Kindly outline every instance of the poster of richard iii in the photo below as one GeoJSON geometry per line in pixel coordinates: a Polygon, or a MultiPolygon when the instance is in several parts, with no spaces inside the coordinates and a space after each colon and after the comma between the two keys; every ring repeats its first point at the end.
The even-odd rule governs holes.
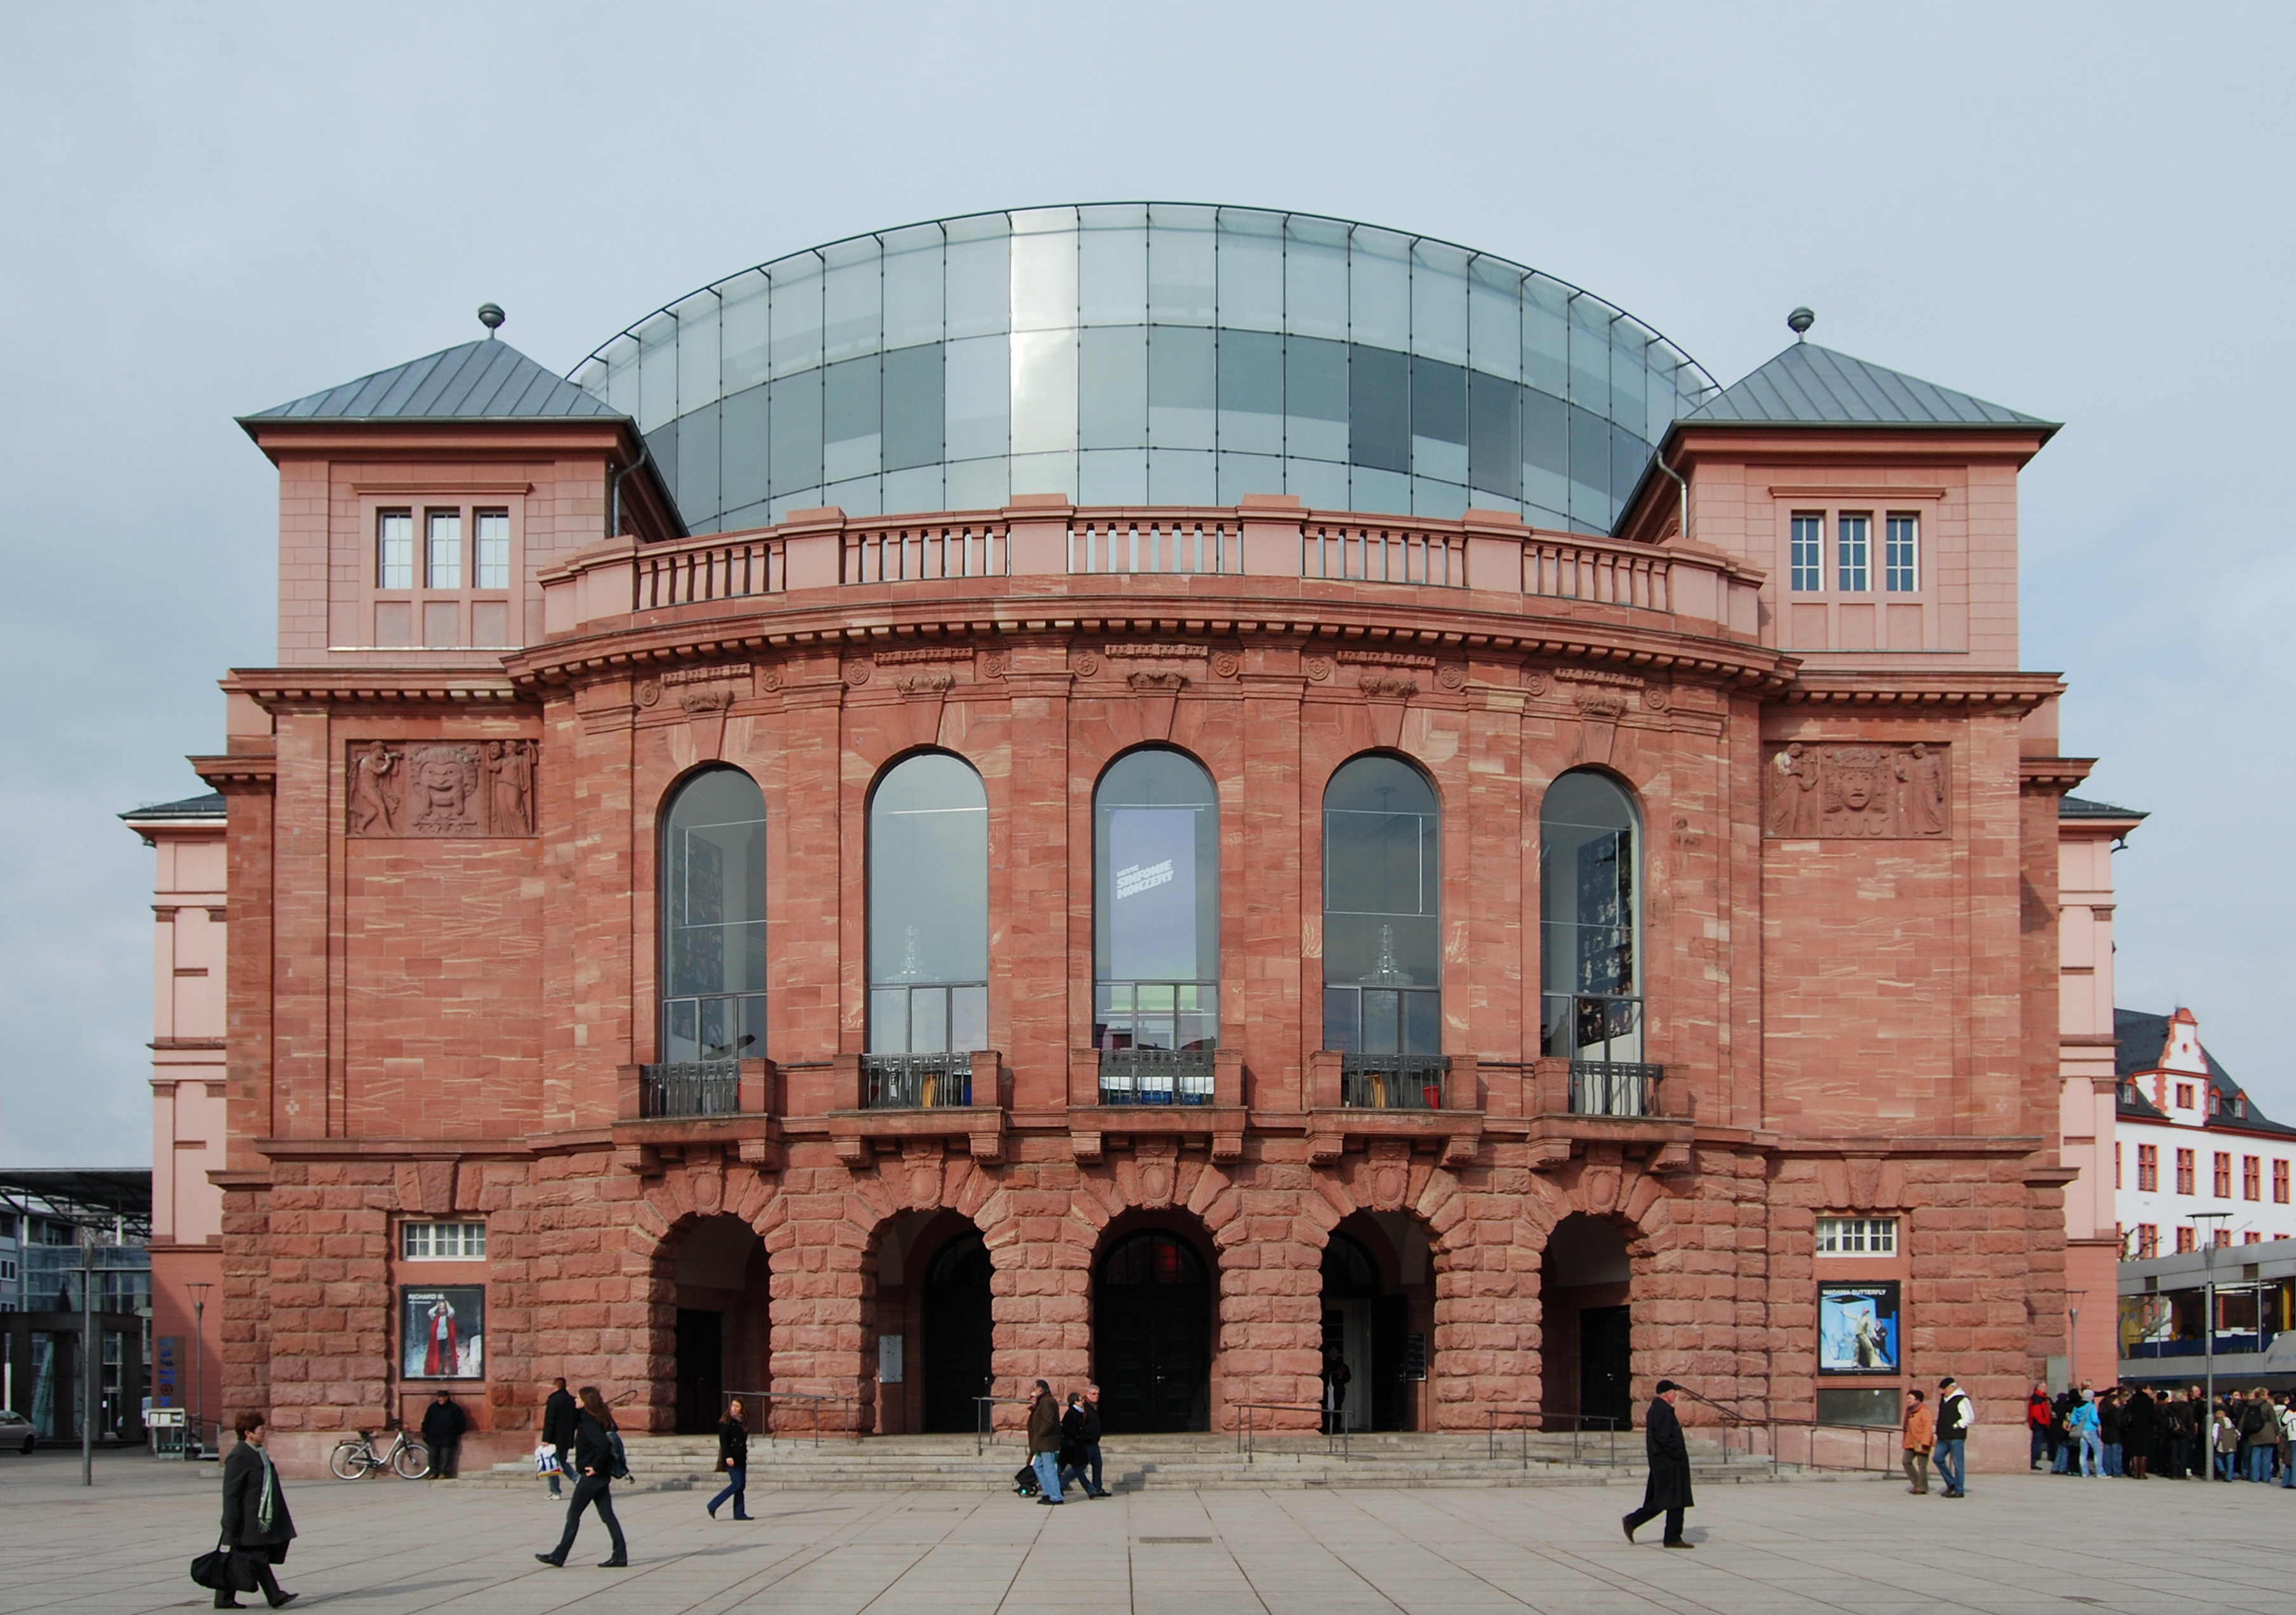
{"type": "Polygon", "coordinates": [[[1894,1373],[1899,1369],[1899,1284],[1895,1281],[1862,1283],[1832,1283],[1819,1284],[1819,1373],[1840,1374],[1894,1373]]]}
{"type": "Polygon", "coordinates": [[[472,1286],[402,1287],[401,1295],[402,1378],[406,1379],[483,1379],[484,1286],[472,1286]]]}

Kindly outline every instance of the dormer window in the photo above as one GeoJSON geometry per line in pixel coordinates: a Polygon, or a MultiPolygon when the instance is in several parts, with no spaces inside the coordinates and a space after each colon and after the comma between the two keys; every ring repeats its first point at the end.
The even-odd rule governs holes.
{"type": "Polygon", "coordinates": [[[512,511],[457,503],[373,508],[373,593],[364,611],[370,612],[364,638],[342,642],[348,647],[504,650],[514,645],[512,583],[516,570],[512,511]]]}
{"type": "Polygon", "coordinates": [[[2194,1086],[2187,1083],[2180,1083],[2176,1086],[2176,1097],[2175,1102],[2177,1108],[2188,1110],[2194,1108],[2194,1086]]]}

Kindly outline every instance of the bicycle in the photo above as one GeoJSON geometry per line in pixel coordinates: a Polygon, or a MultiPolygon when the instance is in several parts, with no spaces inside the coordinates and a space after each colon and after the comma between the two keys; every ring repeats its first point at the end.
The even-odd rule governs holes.
{"type": "Polygon", "coordinates": [[[330,1467],[336,1478],[356,1480],[386,1466],[401,1478],[414,1480],[427,1477],[430,1468],[428,1450],[394,1425],[395,1440],[381,1453],[377,1453],[371,1431],[360,1430],[355,1439],[348,1439],[338,1444],[331,1455],[330,1467]]]}

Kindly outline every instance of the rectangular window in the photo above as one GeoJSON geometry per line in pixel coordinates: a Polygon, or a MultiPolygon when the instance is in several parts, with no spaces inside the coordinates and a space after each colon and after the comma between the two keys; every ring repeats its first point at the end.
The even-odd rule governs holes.
{"type": "Polygon", "coordinates": [[[1897,1250],[1897,1223],[1895,1218],[1820,1217],[1817,1221],[1816,1252],[1823,1256],[1893,1256],[1897,1250]]]}
{"type": "Polygon", "coordinates": [[[401,590],[414,587],[414,549],[412,513],[406,511],[386,511],[379,513],[377,563],[377,587],[389,590],[401,590]]]}
{"type": "Polygon", "coordinates": [[[2251,1201],[2261,1201],[2262,1193],[2261,1160],[2257,1157],[2244,1157],[2243,1160],[2243,1198],[2251,1201]]]}
{"type": "Polygon", "coordinates": [[[2137,1187],[2140,1192],[2158,1191],[2158,1146],[2140,1144],[2137,1147],[2137,1187]]]}
{"type": "Polygon", "coordinates": [[[2136,1254],[2139,1259],[2145,1259],[2159,1256],[2159,1231],[2156,1225],[2139,1224],[2136,1230],[2136,1254]]]}
{"type": "Polygon", "coordinates": [[[2226,1248],[2232,1244],[2231,1230],[2218,1227],[2214,1232],[2212,1244],[2218,1248],[2226,1248]]]}
{"type": "Polygon", "coordinates": [[[510,586],[510,520],[507,511],[479,511],[476,514],[475,587],[490,590],[507,589],[510,586]]]}
{"type": "Polygon", "coordinates": [[[464,1259],[483,1258],[486,1254],[486,1224],[475,1222],[409,1222],[402,1225],[402,1257],[408,1260],[464,1259]]]}
{"type": "Polygon", "coordinates": [[[1794,592],[1816,592],[1823,589],[1823,516],[1816,513],[1797,513],[1792,518],[1791,586],[1794,592]]]}
{"type": "Polygon", "coordinates": [[[434,589],[459,589],[462,586],[462,520],[460,511],[434,511],[427,513],[426,586],[434,589]]]}
{"type": "Polygon", "coordinates": [[[1842,593],[1864,593],[1870,588],[1870,517],[1864,514],[1842,513],[1838,520],[1836,588],[1842,593]]]}
{"type": "Polygon", "coordinates": [[[2276,1203],[2289,1204],[2291,1198],[2291,1162],[2285,1159],[2275,1160],[2273,1168],[2273,1199],[2276,1203]]]}
{"type": "Polygon", "coordinates": [[[2229,1152],[2218,1152],[2214,1153],[2213,1165],[2213,1189],[2216,1197],[2229,1199],[2232,1194],[2232,1157],[2229,1152]]]}
{"type": "Polygon", "coordinates": [[[2177,1084],[2175,1090],[2176,1096],[2175,1103],[2178,1109],[2191,1109],[2194,1105],[2194,1086],[2190,1084],[2177,1084]]]}
{"type": "Polygon", "coordinates": [[[2176,1250],[2178,1254],[2193,1252],[2195,1249],[2195,1231],[2188,1226],[2177,1228],[2176,1238],[2176,1250]]]}
{"type": "Polygon", "coordinates": [[[1887,518],[1885,531],[1885,589],[1890,592],[1909,593],[1918,589],[1917,540],[1917,519],[1911,514],[1893,513],[1887,518]]]}
{"type": "Polygon", "coordinates": [[[2243,1244],[2258,1244],[2263,1242],[2263,1234],[2259,1232],[2249,1232],[2243,1234],[2243,1244]]]}
{"type": "Polygon", "coordinates": [[[2176,1152],[2176,1193],[2189,1196],[2196,1193],[2195,1174],[2195,1155],[2193,1150],[2180,1149],[2176,1152]]]}

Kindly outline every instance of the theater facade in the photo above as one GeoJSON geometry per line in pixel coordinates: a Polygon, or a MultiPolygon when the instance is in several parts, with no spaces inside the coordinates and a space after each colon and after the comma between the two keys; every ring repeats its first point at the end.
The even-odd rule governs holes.
{"type": "Polygon", "coordinates": [[[243,419],[280,473],[278,661],[228,676],[228,747],[194,761],[227,805],[228,1019],[222,1258],[225,1401],[265,1409],[291,1460],[451,1388],[501,1456],[524,1450],[549,1376],[603,1386],[634,1431],[709,1428],[725,1393],[770,1393],[776,1425],[867,1433],[973,1429],[1037,1379],[1103,1385],[1111,1431],[1602,1425],[1667,1374],[1752,1419],[1893,1422],[1906,1387],[1956,1373],[1997,1426],[2064,1343],[2068,1220],[2058,930],[2059,799],[2087,766],[2057,755],[2057,678],[2018,665],[2016,477],[2052,425],[1803,340],[1730,387],[1593,293],[1450,244],[1314,217],[1158,205],[994,213],[856,238],[735,275],[638,323],[562,379],[494,334],[243,419]]]}

